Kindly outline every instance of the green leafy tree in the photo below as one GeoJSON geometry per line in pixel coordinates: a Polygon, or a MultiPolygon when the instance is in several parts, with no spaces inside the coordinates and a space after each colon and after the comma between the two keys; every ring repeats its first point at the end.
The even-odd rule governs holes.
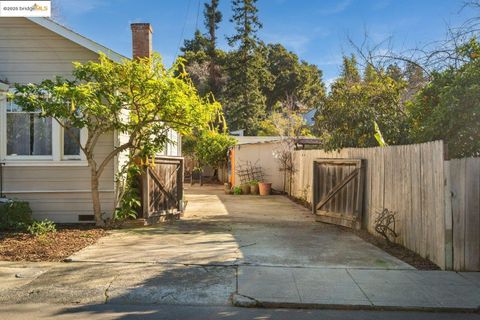
{"type": "Polygon", "coordinates": [[[412,125],[411,134],[415,141],[422,142],[442,139],[446,142],[450,158],[456,158],[474,156],[480,156],[480,46],[478,40],[472,40],[459,48],[459,53],[468,61],[459,67],[452,66],[443,71],[432,72],[431,81],[422,89],[409,106],[410,121],[412,125]]]}
{"type": "Polygon", "coordinates": [[[187,134],[194,128],[203,128],[219,107],[218,103],[211,103],[199,97],[194,86],[184,79],[185,75],[180,64],[169,70],[165,69],[158,54],[146,59],[125,60],[120,63],[109,60],[105,55],[101,54],[98,62],[75,63],[72,80],[58,78],[54,80],[46,80],[39,84],[16,85],[17,93],[13,98],[26,111],[41,111],[41,116],[51,117],[69,132],[71,128],[87,128],[88,135],[85,143],[73,135],[85,156],[90,168],[91,188],[94,213],[97,225],[104,225],[99,192],[99,181],[107,165],[120,153],[127,152],[131,159],[137,155],[150,156],[163,149],[168,141],[167,131],[173,129],[182,134],[187,134]],[[115,147],[104,157],[100,157],[96,150],[100,136],[117,131],[129,136],[128,140],[115,147]]]}
{"type": "Polygon", "coordinates": [[[344,58],[343,66],[340,77],[332,86],[331,91],[316,115],[316,129],[323,138],[326,149],[337,149],[345,147],[367,147],[379,145],[374,134],[381,131],[385,144],[400,144],[408,142],[408,125],[407,116],[401,101],[406,85],[403,80],[398,81],[390,77],[383,70],[376,70],[370,65],[365,68],[362,78],[354,56],[344,58]],[[374,128],[376,123],[379,128],[374,128]]]}
{"type": "Polygon", "coordinates": [[[297,55],[289,51],[280,44],[268,44],[266,49],[267,53],[266,59],[268,71],[271,75],[274,84],[263,89],[267,98],[267,112],[280,109],[286,103],[293,104],[294,111],[300,111],[304,112],[318,107],[325,95],[325,88],[322,79],[322,73],[317,66],[308,63],[304,61],[300,61],[297,55]]]}
{"type": "Polygon", "coordinates": [[[225,111],[229,126],[232,130],[245,129],[247,134],[254,134],[258,131],[260,121],[266,117],[266,98],[262,90],[262,86],[266,86],[270,81],[270,77],[265,67],[266,62],[258,44],[257,32],[262,26],[257,15],[256,0],[233,0],[233,17],[231,20],[235,25],[236,34],[228,38],[230,46],[238,48],[235,51],[229,54],[229,81],[227,87],[225,106],[225,111]]]}

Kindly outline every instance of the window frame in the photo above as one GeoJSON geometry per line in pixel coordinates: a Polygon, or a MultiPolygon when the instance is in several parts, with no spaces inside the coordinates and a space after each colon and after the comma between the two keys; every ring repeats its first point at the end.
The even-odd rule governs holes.
{"type": "MultiPolygon", "coordinates": [[[[0,161],[5,162],[7,166],[21,166],[36,165],[40,166],[45,165],[69,165],[67,166],[75,165],[84,166],[88,165],[85,155],[81,149],[79,155],[64,155],[64,128],[54,119],[52,119],[52,155],[42,156],[29,155],[11,156],[7,156],[7,92],[13,93],[15,89],[10,89],[6,91],[0,91],[0,161]]],[[[82,128],[80,131],[80,140],[83,145],[86,141],[88,132],[86,128],[82,128]]]]}

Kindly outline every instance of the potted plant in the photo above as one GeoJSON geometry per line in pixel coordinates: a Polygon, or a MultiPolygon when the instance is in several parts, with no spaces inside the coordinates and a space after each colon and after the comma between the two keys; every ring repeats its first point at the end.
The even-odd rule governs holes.
{"type": "Polygon", "coordinates": [[[242,191],[242,194],[246,195],[250,194],[250,184],[248,183],[244,183],[243,185],[242,183],[240,187],[242,191]]]}
{"type": "Polygon", "coordinates": [[[233,188],[233,194],[236,195],[241,195],[242,193],[242,189],[238,186],[237,186],[233,188]]]}
{"type": "Polygon", "coordinates": [[[251,180],[249,184],[250,184],[250,193],[254,195],[258,195],[259,193],[259,181],[254,179],[255,180],[251,180]]]}
{"type": "Polygon", "coordinates": [[[266,196],[270,195],[271,191],[271,189],[272,183],[263,182],[259,182],[258,187],[259,185],[259,194],[262,196],[266,196]]]}

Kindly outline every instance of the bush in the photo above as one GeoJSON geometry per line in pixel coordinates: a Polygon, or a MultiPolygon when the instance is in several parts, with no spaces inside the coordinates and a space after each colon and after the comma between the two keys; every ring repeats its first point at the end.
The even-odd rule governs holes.
{"type": "Polygon", "coordinates": [[[47,219],[46,219],[42,221],[35,221],[30,224],[27,228],[27,231],[31,234],[37,236],[43,235],[52,232],[56,232],[56,226],[54,222],[47,219]]]}
{"type": "Polygon", "coordinates": [[[22,201],[11,201],[0,206],[0,229],[7,230],[22,231],[26,231],[29,225],[31,225],[34,221],[32,217],[32,211],[30,207],[28,202],[22,201]]]}
{"type": "Polygon", "coordinates": [[[242,190],[241,187],[237,186],[235,187],[234,187],[233,191],[234,195],[240,195],[242,194],[242,190]]]}

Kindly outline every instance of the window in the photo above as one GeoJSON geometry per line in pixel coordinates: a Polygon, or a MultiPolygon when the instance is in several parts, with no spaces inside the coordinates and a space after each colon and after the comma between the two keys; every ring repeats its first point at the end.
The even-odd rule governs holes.
{"type": "Polygon", "coordinates": [[[7,156],[29,156],[52,157],[52,119],[39,117],[38,113],[25,112],[18,106],[8,101],[7,106],[6,122],[7,124],[7,156]]]}
{"type": "Polygon", "coordinates": [[[70,159],[79,158],[80,156],[80,145],[79,147],[78,141],[80,141],[81,137],[81,130],[78,128],[71,128],[69,129],[64,129],[63,140],[63,155],[65,159],[70,159]]]}
{"type": "Polygon", "coordinates": [[[73,128],[66,130],[54,119],[40,117],[39,113],[23,111],[21,107],[6,99],[6,93],[0,91],[0,161],[6,161],[11,165],[70,165],[75,166],[79,165],[86,166],[85,156],[81,151],[78,141],[84,143],[87,137],[87,133],[86,129],[73,128]]]}

